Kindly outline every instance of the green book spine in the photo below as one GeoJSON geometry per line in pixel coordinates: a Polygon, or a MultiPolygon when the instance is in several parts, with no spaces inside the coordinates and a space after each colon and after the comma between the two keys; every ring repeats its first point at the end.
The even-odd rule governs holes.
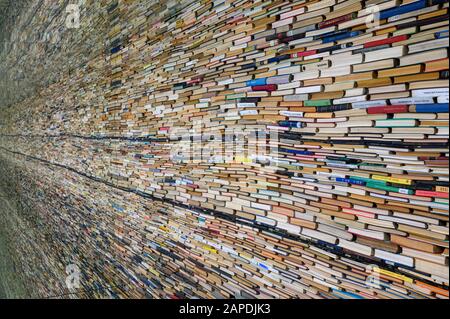
{"type": "Polygon", "coordinates": [[[390,186],[380,183],[372,182],[367,182],[366,186],[370,188],[373,188],[387,191],[391,192],[395,192],[409,195],[413,195],[413,190],[412,190],[401,188],[390,186]]]}
{"type": "Polygon", "coordinates": [[[304,102],[304,106],[309,107],[313,107],[328,106],[332,105],[331,100],[309,100],[304,102]]]}
{"type": "Polygon", "coordinates": [[[361,177],[355,176],[351,176],[350,179],[358,180],[363,181],[367,183],[376,183],[384,185],[386,185],[386,182],[382,181],[376,181],[372,179],[368,178],[361,177]]]}

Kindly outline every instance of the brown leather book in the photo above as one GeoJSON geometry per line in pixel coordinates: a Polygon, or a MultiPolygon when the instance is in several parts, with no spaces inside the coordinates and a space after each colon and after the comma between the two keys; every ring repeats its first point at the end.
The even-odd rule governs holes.
{"type": "Polygon", "coordinates": [[[405,75],[413,74],[417,74],[421,72],[422,72],[422,65],[418,64],[416,65],[407,66],[400,68],[396,68],[378,71],[378,77],[380,78],[405,75]]]}
{"type": "Polygon", "coordinates": [[[398,230],[408,232],[406,233],[413,234],[408,237],[413,238],[410,236],[416,236],[424,238],[424,240],[430,240],[443,241],[447,239],[447,236],[443,234],[436,233],[428,230],[407,225],[401,224],[398,225],[398,230]]]}
{"type": "Polygon", "coordinates": [[[397,29],[396,25],[391,27],[387,28],[381,30],[375,31],[375,35],[379,35],[392,33],[396,31],[397,29]]]}
{"type": "Polygon", "coordinates": [[[422,20],[431,18],[436,17],[443,15],[445,15],[448,11],[448,9],[446,8],[439,10],[424,14],[418,16],[418,20],[422,20]]]}
{"type": "Polygon", "coordinates": [[[409,75],[396,77],[394,78],[394,82],[395,84],[412,82],[421,81],[437,80],[440,76],[440,72],[431,72],[429,73],[421,73],[413,75],[409,75]]]}
{"type": "Polygon", "coordinates": [[[359,81],[357,83],[357,87],[364,87],[371,88],[369,87],[387,86],[392,84],[392,80],[389,78],[380,78],[376,79],[359,81]]]}
{"type": "Polygon", "coordinates": [[[311,94],[311,100],[331,99],[336,99],[343,98],[345,93],[344,91],[339,91],[335,92],[327,92],[315,93],[311,94]]]}
{"type": "Polygon", "coordinates": [[[318,113],[308,113],[304,114],[304,117],[307,118],[333,118],[334,114],[332,112],[324,113],[326,112],[322,112],[318,113]]]}
{"type": "Polygon", "coordinates": [[[449,80],[429,80],[427,81],[423,81],[410,83],[410,87],[409,85],[410,90],[421,89],[433,88],[448,87],[449,85],[449,80]]]}
{"type": "Polygon", "coordinates": [[[289,221],[291,224],[299,226],[304,227],[315,230],[317,228],[317,224],[313,222],[297,218],[290,217],[289,221]]]}
{"type": "Polygon", "coordinates": [[[314,107],[291,107],[290,106],[289,111],[296,112],[315,113],[316,112],[316,108],[314,107]]]}
{"type": "Polygon", "coordinates": [[[333,82],[333,78],[329,77],[331,78],[321,78],[309,80],[304,80],[303,82],[303,86],[323,85],[332,84],[333,82]]]}
{"type": "Polygon", "coordinates": [[[282,52],[282,54],[292,54],[306,51],[306,47],[298,47],[298,48],[287,50],[282,52]]]}
{"type": "Polygon", "coordinates": [[[449,68],[449,58],[445,58],[443,59],[432,61],[425,63],[425,67],[424,71],[427,72],[432,72],[437,71],[448,70],[449,68]]]}
{"type": "Polygon", "coordinates": [[[428,120],[423,120],[421,121],[420,122],[420,126],[433,126],[431,127],[439,126],[443,126],[443,124],[447,124],[448,127],[448,123],[443,123],[442,121],[436,120],[438,121],[428,120]]]}
{"type": "Polygon", "coordinates": [[[264,26],[265,28],[265,26],[274,22],[278,19],[277,18],[276,16],[271,16],[273,17],[269,17],[256,20],[253,23],[255,27],[259,27],[264,26]]]}
{"type": "Polygon", "coordinates": [[[375,72],[373,71],[368,71],[370,72],[355,73],[348,75],[341,76],[335,77],[335,82],[341,82],[356,81],[371,80],[375,78],[375,72]]]}
{"type": "Polygon", "coordinates": [[[391,242],[399,245],[404,247],[411,248],[422,251],[430,253],[441,253],[444,249],[440,247],[429,243],[413,240],[406,237],[399,236],[395,235],[391,235],[391,242]]]}
{"type": "Polygon", "coordinates": [[[352,206],[352,205],[346,202],[341,201],[334,199],[325,198],[321,198],[321,202],[332,205],[335,205],[341,209],[342,208],[351,208],[352,206]]]}
{"type": "Polygon", "coordinates": [[[391,242],[378,240],[370,238],[363,237],[361,236],[357,236],[356,241],[357,243],[378,249],[380,249],[388,251],[392,253],[396,253],[400,252],[400,246],[396,244],[391,242]]]}

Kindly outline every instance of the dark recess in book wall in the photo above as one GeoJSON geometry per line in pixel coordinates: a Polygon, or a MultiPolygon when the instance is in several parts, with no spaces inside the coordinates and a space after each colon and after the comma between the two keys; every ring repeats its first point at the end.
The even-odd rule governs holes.
{"type": "MultiPolygon", "coordinates": [[[[92,39],[103,39],[89,54],[84,46],[67,46],[71,61],[88,58],[87,63],[63,74],[58,81],[10,107],[0,109],[0,175],[18,177],[2,184],[2,192],[12,197],[11,189],[20,189],[17,221],[6,218],[2,226],[13,240],[9,251],[16,251],[15,262],[39,297],[60,296],[79,298],[191,298],[444,299],[449,297],[448,131],[449,75],[448,1],[418,0],[228,1],[177,1],[86,1],[84,15],[93,26],[99,18],[108,31],[92,39]],[[211,133],[242,129],[258,131],[264,149],[271,151],[264,156],[231,152],[236,139],[225,136],[211,142],[211,133]],[[187,157],[172,155],[174,151],[199,122],[204,136],[196,132],[187,141],[204,144],[187,157]],[[81,288],[73,292],[66,287],[66,267],[76,263],[81,271],[81,288]],[[225,161],[201,161],[205,150],[232,156],[225,161]],[[16,225],[33,225],[32,231],[13,232],[16,225]]],[[[62,64],[65,60],[53,55],[48,59],[62,64]]],[[[249,141],[245,139],[244,151],[252,149],[249,141]]]]}

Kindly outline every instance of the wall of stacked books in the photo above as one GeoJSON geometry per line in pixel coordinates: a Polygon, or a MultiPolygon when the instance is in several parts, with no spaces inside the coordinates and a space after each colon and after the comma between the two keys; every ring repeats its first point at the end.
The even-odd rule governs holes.
{"type": "MultiPolygon", "coordinates": [[[[21,285],[13,291],[30,297],[83,298],[449,298],[448,130],[449,76],[448,0],[336,0],[310,1],[188,0],[166,1],[83,1],[79,3],[67,1],[32,1],[9,20],[1,20],[2,35],[0,117],[0,253],[10,256],[4,267],[13,270],[21,285]]],[[[0,275],[5,288],[8,276],[0,275]]]]}

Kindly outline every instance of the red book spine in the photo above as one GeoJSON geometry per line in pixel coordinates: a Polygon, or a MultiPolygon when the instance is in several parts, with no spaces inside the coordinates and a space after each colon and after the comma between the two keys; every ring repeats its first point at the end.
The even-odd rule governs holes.
{"type": "Polygon", "coordinates": [[[219,230],[209,229],[208,227],[208,231],[213,234],[220,235],[220,231],[219,230]]]}
{"type": "Polygon", "coordinates": [[[391,105],[393,106],[388,106],[372,107],[368,108],[367,111],[368,114],[382,114],[401,113],[407,113],[408,111],[408,106],[406,105],[391,105]]]}
{"type": "Polygon", "coordinates": [[[299,52],[291,54],[291,58],[296,58],[308,56],[313,55],[317,53],[317,50],[309,50],[311,51],[307,51],[299,52]]]}
{"type": "Polygon", "coordinates": [[[195,77],[188,81],[186,82],[189,84],[197,84],[203,81],[203,75],[195,77]]]}
{"type": "Polygon", "coordinates": [[[277,85],[273,84],[271,84],[267,85],[253,86],[252,89],[254,91],[266,91],[270,92],[278,90],[277,89],[277,85]]]}
{"type": "Polygon", "coordinates": [[[397,42],[404,41],[408,39],[408,36],[406,35],[401,35],[403,36],[398,36],[385,39],[376,41],[369,42],[364,44],[364,48],[369,48],[397,42]]]}
{"type": "Polygon", "coordinates": [[[417,196],[431,197],[448,198],[449,198],[449,194],[447,193],[439,192],[427,191],[417,190],[416,193],[417,196]]]}
{"type": "Polygon", "coordinates": [[[337,25],[344,22],[350,21],[354,16],[354,14],[352,13],[350,14],[349,14],[335,18],[321,22],[318,26],[320,30],[321,29],[328,27],[337,25]]]}

